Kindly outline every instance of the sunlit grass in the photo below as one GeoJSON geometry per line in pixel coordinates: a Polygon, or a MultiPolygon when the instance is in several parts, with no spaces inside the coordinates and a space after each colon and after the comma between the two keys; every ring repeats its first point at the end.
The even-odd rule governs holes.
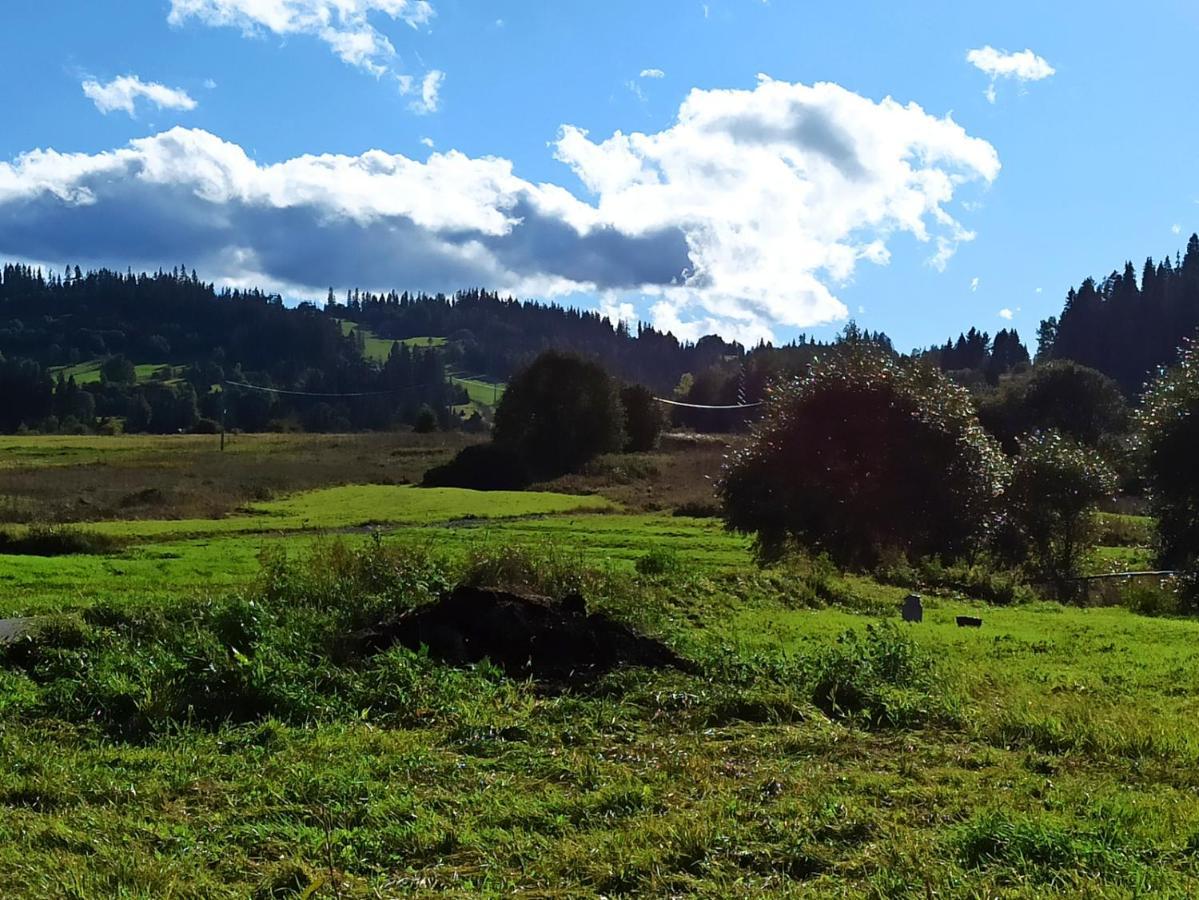
{"type": "MultiPolygon", "coordinates": [[[[488,493],[391,485],[350,485],[255,502],[226,518],[97,522],[80,526],[132,541],[110,555],[0,558],[0,615],[51,614],[57,641],[40,656],[3,656],[0,680],[0,856],[7,896],[268,896],[272,890],[347,897],[452,894],[707,896],[1196,896],[1199,888],[1199,621],[1037,601],[1001,607],[926,591],[923,624],[897,621],[905,589],[804,559],[763,571],[754,564],[748,542],[713,519],[629,513],[598,497],[561,493],[488,493]],[[586,688],[562,691],[503,676],[488,666],[457,670],[401,648],[337,662],[321,647],[338,645],[329,622],[408,601],[370,587],[402,571],[400,560],[427,556],[449,571],[507,571],[529,562],[587,574],[587,602],[650,630],[698,664],[698,671],[617,672],[586,688]],[[243,725],[183,712],[191,673],[210,678],[209,658],[231,685],[218,708],[250,717],[243,725]],[[882,649],[921,662],[915,679],[850,664],[863,645],[841,638],[882,622],[882,649]],[[222,608],[265,617],[269,641],[224,647],[201,625],[222,608]],[[831,667],[841,687],[864,692],[853,709],[826,707],[814,688],[831,667]],[[172,653],[142,637],[164,627],[172,653]],[[263,717],[236,705],[255,699],[270,705],[263,717]],[[979,629],[957,627],[962,613],[983,618],[979,629]],[[306,608],[304,596],[319,583],[321,601],[306,608]],[[125,717],[150,724],[132,737],[125,717]]],[[[2,465],[54,466],[170,454],[193,438],[4,438],[2,465]]],[[[1102,565],[1135,566],[1151,522],[1119,519],[1103,523],[1122,543],[1095,554],[1102,565]]],[[[236,438],[228,452],[289,456],[302,445],[293,437],[236,438]]]]}

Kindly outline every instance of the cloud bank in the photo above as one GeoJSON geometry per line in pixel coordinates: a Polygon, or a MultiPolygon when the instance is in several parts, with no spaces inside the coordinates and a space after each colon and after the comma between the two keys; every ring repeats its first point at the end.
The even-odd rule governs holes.
{"type": "Polygon", "coordinates": [[[989,183],[1001,169],[995,149],[951,120],[887,98],[877,103],[833,84],[802,85],[762,79],[754,90],[692,90],[673,125],[654,134],[618,133],[597,141],[580,128],[565,125],[552,148],[582,185],[583,200],[560,185],[527,182],[503,159],[434,151],[425,162],[376,150],[356,156],[306,155],[269,165],[256,162],[239,146],[202,130],[177,128],[98,155],[35,150],[0,165],[0,254],[55,261],[167,266],[185,260],[221,282],[278,285],[298,296],[321,297],[330,284],[446,290],[479,284],[536,296],[595,293],[628,318],[635,302],[657,323],[686,338],[714,332],[746,340],[770,336],[777,326],[809,327],[848,315],[834,291],[851,279],[859,262],[887,264],[889,238],[903,232],[929,245],[930,262],[943,265],[959,243],[974,236],[946,211],[956,192],[969,182],[989,183]]]}
{"type": "Polygon", "coordinates": [[[158,108],[186,111],[194,110],[199,104],[182,89],[170,88],[156,82],[143,82],[137,75],[124,75],[103,84],[90,78],[82,83],[83,93],[92,100],[98,110],[105,115],[114,111],[124,111],[131,117],[135,116],[136,102],[143,99],[158,108]]]}

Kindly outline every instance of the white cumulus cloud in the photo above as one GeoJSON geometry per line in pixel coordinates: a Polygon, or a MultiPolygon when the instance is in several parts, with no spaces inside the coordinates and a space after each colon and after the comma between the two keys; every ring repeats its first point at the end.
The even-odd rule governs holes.
{"type": "Polygon", "coordinates": [[[1049,62],[1029,49],[1018,52],[1009,52],[996,49],[989,45],[969,51],[966,56],[967,61],[992,79],[984,94],[991,104],[997,100],[996,83],[999,79],[1013,79],[1023,83],[1043,80],[1055,74],[1056,70],[1049,62]]]}
{"type": "Polygon", "coordinates": [[[702,334],[712,320],[725,323],[724,329],[768,335],[772,324],[806,327],[845,318],[847,310],[834,291],[850,280],[859,261],[886,263],[888,237],[902,231],[934,246],[930,262],[943,267],[959,244],[974,237],[946,209],[955,192],[968,181],[990,182],[999,174],[1000,162],[991,144],[967,134],[957,123],[889,98],[876,102],[833,84],[794,84],[762,78],[755,90],[693,90],[683,103],[676,124],[656,134],[620,133],[596,142],[582,129],[565,126],[556,145],[557,157],[571,166],[594,197],[599,216],[625,232],[675,226],[686,234],[691,265],[678,284],[660,288],[659,314],[674,310],[672,325],[687,335],[702,334]]]}
{"type": "Polygon", "coordinates": [[[989,184],[1001,170],[995,149],[951,120],[888,98],[876,102],[833,84],[802,85],[762,79],[754,90],[693,90],[670,127],[652,134],[618,132],[600,140],[564,125],[553,147],[588,192],[582,200],[560,185],[526,181],[506,159],[433,151],[424,162],[374,149],[357,156],[305,155],[268,165],[255,161],[242,148],[205,131],[178,128],[96,155],[37,149],[0,164],[0,255],[57,261],[157,266],[185,259],[217,281],[285,285],[299,296],[322,296],[329,284],[444,290],[479,284],[531,295],[599,294],[607,309],[629,318],[627,303],[647,301],[655,323],[689,339],[713,332],[748,341],[770,336],[778,326],[803,327],[840,320],[848,314],[836,291],[851,280],[859,263],[888,264],[891,238],[903,233],[929,245],[932,258],[944,264],[958,245],[974,236],[946,210],[967,183],[989,184]]]}
{"type": "Polygon", "coordinates": [[[165,86],[154,82],[145,82],[135,75],[124,75],[105,83],[92,79],[85,80],[82,84],[83,93],[92,101],[100,112],[106,114],[115,111],[124,111],[131,117],[135,115],[137,101],[144,100],[161,109],[188,111],[197,108],[197,102],[184,90],[165,86]]]}
{"type": "Polygon", "coordinates": [[[1014,318],[1014,312],[1009,308],[1003,308],[998,312],[998,316],[1003,319],[1009,321],[1014,318]]]}
{"type": "Polygon", "coordinates": [[[428,0],[171,0],[168,21],[173,25],[181,25],[191,20],[215,27],[234,27],[249,35],[269,33],[278,36],[305,35],[315,37],[324,42],[342,61],[378,76],[388,72],[397,54],[394,45],[371,21],[371,15],[378,15],[416,27],[429,23],[435,13],[428,0]]]}
{"type": "Polygon", "coordinates": [[[665,77],[665,72],[659,68],[648,68],[641,70],[639,77],[644,78],[657,79],[661,79],[665,77]]]}

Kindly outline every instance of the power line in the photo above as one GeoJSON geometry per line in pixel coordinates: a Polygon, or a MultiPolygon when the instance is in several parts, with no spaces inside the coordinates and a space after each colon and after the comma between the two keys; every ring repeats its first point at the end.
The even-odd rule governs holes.
{"type": "MultiPolygon", "coordinates": [[[[223,381],[224,385],[278,395],[323,398],[352,398],[393,395],[421,387],[427,387],[440,382],[431,382],[423,384],[411,385],[392,390],[381,391],[340,393],[299,391],[273,388],[241,382],[223,381]]],[[[708,410],[735,410],[752,408],[763,405],[764,401],[727,405],[710,405],[689,403],[654,397],[657,402],[677,407],[708,410]]],[[[453,380],[461,381],[474,379],[464,379],[458,376],[448,376],[453,380]]]]}
{"type": "Polygon", "coordinates": [[[730,405],[708,405],[688,403],[670,400],[664,398],[654,397],[653,399],[659,402],[672,406],[696,409],[715,410],[733,410],[753,408],[762,405],[765,401],[760,401],[749,403],[745,403],[730,405]]]}
{"type": "Polygon", "coordinates": [[[230,386],[267,393],[279,395],[324,398],[352,398],[393,395],[418,388],[431,386],[443,382],[430,382],[422,384],[410,385],[391,390],[366,392],[337,393],[298,391],[272,388],[240,382],[230,381],[224,381],[223,384],[230,386]]]}

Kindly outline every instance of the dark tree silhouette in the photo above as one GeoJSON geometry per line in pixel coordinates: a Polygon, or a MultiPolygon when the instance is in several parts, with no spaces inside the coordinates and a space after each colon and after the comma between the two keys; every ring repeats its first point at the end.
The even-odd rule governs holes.
{"type": "Polygon", "coordinates": [[[755,536],[759,554],[768,559],[780,555],[792,541],[826,552],[843,565],[871,565],[889,552],[921,556],[955,557],[975,547],[987,533],[1006,474],[1006,462],[998,444],[979,427],[968,394],[930,366],[896,358],[872,344],[860,342],[813,364],[805,377],[779,383],[770,394],[766,414],[755,427],[749,446],[733,455],[718,489],[729,528],[755,536]]]}
{"type": "Polygon", "coordinates": [[[550,477],[576,470],[596,455],[622,450],[625,442],[624,415],[617,384],[599,364],[568,354],[549,351],[539,356],[531,365],[517,373],[509,385],[496,412],[494,440],[497,445],[515,451],[533,473],[540,477],[550,477]]]}

